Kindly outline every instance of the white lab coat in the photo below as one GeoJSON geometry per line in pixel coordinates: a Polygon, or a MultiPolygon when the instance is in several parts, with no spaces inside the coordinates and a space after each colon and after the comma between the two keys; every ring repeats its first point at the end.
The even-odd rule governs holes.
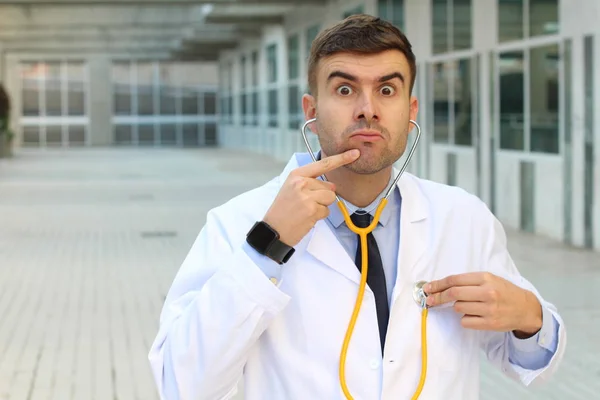
{"type": "MultiPolygon", "coordinates": [[[[340,350],[357,294],[360,273],[325,221],[319,221],[296,247],[296,253],[282,268],[282,279],[275,285],[252,260],[244,247],[246,234],[255,221],[261,220],[290,171],[298,166],[295,155],[279,177],[210,211],[205,225],[180,269],[165,302],[159,331],[148,356],[162,399],[230,399],[237,391],[237,385],[243,381],[245,398],[251,400],[330,400],[343,399],[338,376],[340,350]]],[[[534,292],[560,323],[558,349],[548,367],[534,371],[525,370],[508,362],[508,334],[468,330],[460,327],[460,316],[451,307],[431,308],[427,322],[429,351],[427,378],[420,399],[470,400],[479,398],[480,349],[485,352],[490,362],[509,376],[526,384],[547,380],[555,371],[563,355],[566,339],[563,323],[553,306],[542,299],[532,285],[520,276],[507,251],[505,234],[501,226],[480,200],[460,189],[426,181],[405,172],[398,184],[402,195],[401,233],[397,280],[394,287],[384,356],[382,361],[374,296],[368,288],[348,351],[346,373],[349,389],[356,400],[386,400],[409,399],[416,389],[421,368],[420,311],[412,298],[413,284],[418,281],[439,279],[451,274],[487,270],[534,292]]]]}

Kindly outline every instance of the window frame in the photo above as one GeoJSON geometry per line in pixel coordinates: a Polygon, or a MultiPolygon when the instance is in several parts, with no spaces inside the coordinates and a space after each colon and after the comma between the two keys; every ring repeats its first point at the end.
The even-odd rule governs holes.
{"type": "Polygon", "coordinates": [[[16,64],[19,72],[18,87],[20,94],[20,114],[19,123],[22,143],[24,147],[35,147],[35,145],[24,140],[25,130],[31,127],[38,129],[38,148],[55,147],[74,147],[75,140],[71,143],[69,136],[69,127],[84,127],[84,140],[81,144],[77,143],[76,147],[87,147],[91,145],[90,130],[90,85],[89,62],[84,58],[59,58],[31,59],[23,58],[16,64]],[[24,115],[24,89],[23,68],[27,65],[38,65],[45,66],[49,64],[59,64],[61,103],[61,115],[47,116],[46,87],[47,75],[43,75],[38,81],[37,90],[37,102],[39,111],[39,115],[24,115]],[[69,80],[68,71],[69,64],[80,65],[83,70],[82,80],[84,95],[83,115],[69,115],[69,80]],[[61,140],[58,146],[53,144],[48,147],[47,135],[48,127],[61,127],[61,140]]]}
{"type": "Polygon", "coordinates": [[[514,154],[529,156],[523,159],[538,158],[552,158],[563,157],[565,150],[564,140],[565,130],[565,70],[564,59],[565,41],[558,35],[542,36],[523,40],[498,44],[493,50],[494,72],[494,102],[493,106],[494,118],[494,132],[497,132],[497,138],[494,142],[494,150],[501,154],[514,154]],[[531,115],[530,111],[531,99],[531,76],[530,53],[532,49],[551,46],[558,46],[558,53],[561,57],[558,63],[558,119],[557,123],[558,129],[558,152],[531,151],[531,115]],[[500,54],[512,51],[524,51],[524,144],[523,149],[507,149],[500,146],[501,139],[500,114],[500,83],[498,65],[500,54]]]}
{"type": "Polygon", "coordinates": [[[454,78],[450,77],[448,82],[449,118],[449,123],[448,142],[435,141],[435,128],[434,119],[435,115],[434,108],[434,84],[432,80],[427,86],[427,100],[430,111],[427,116],[428,120],[427,125],[432,128],[431,145],[438,147],[445,147],[469,149],[476,148],[477,144],[480,107],[480,88],[479,77],[481,73],[478,61],[478,53],[473,50],[465,50],[448,54],[444,54],[433,56],[425,63],[426,73],[429,78],[433,78],[433,67],[438,64],[465,60],[469,60],[471,64],[471,71],[470,75],[471,85],[471,135],[470,144],[456,144],[455,125],[455,118],[456,114],[451,107],[455,94],[454,78]]]}

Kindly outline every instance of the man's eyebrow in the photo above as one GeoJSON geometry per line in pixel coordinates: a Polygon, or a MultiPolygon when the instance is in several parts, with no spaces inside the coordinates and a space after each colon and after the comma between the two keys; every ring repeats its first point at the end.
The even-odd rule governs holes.
{"type": "Polygon", "coordinates": [[[330,73],[327,79],[328,82],[332,80],[333,78],[338,77],[351,81],[356,82],[358,79],[354,76],[350,74],[340,71],[337,71],[337,70],[330,73]]]}
{"type": "Polygon", "coordinates": [[[401,73],[397,72],[393,72],[393,73],[383,76],[380,79],[379,77],[379,82],[384,82],[397,78],[403,83],[405,82],[404,76],[401,73]]]}
{"type": "MultiPolygon", "coordinates": [[[[352,75],[341,71],[337,70],[330,73],[327,79],[328,82],[337,77],[348,80],[354,82],[358,81],[358,78],[352,75]]],[[[385,82],[397,78],[403,83],[405,82],[404,76],[399,72],[394,72],[387,75],[383,76],[378,79],[379,82],[385,82]]]]}

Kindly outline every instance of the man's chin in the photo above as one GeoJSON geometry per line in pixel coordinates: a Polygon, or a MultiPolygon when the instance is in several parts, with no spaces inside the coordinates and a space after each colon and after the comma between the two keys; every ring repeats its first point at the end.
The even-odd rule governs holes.
{"type": "Polygon", "coordinates": [[[387,167],[386,165],[382,165],[378,164],[376,165],[372,163],[361,163],[359,158],[359,160],[354,162],[350,164],[345,165],[344,167],[354,173],[362,175],[370,175],[375,174],[381,171],[387,167]]]}

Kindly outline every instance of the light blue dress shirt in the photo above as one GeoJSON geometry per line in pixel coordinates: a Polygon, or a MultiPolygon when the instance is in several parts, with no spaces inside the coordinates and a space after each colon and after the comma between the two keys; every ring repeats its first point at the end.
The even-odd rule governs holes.
{"type": "MultiPolygon", "coordinates": [[[[526,369],[533,370],[539,369],[548,365],[557,348],[559,324],[549,310],[543,307],[543,325],[541,330],[535,335],[527,339],[518,339],[513,334],[509,334],[509,360],[514,364],[526,369]]],[[[391,296],[396,280],[398,255],[400,239],[400,222],[402,198],[397,186],[388,199],[388,203],[382,212],[379,223],[373,233],[378,245],[381,255],[385,273],[388,296],[388,302],[391,302],[391,296]]],[[[358,243],[358,236],[347,227],[341,212],[335,203],[329,207],[330,214],[326,221],[330,226],[338,239],[349,255],[352,260],[354,260],[358,243]]],[[[281,273],[281,268],[286,268],[257,253],[245,242],[245,251],[269,278],[273,278],[279,281],[281,273]]],[[[387,186],[371,204],[363,209],[374,215],[377,206],[393,182],[397,171],[393,171],[387,186]]],[[[345,201],[350,216],[360,208],[345,201]]],[[[298,157],[298,159],[310,160],[307,153],[307,157],[298,157]]]]}

